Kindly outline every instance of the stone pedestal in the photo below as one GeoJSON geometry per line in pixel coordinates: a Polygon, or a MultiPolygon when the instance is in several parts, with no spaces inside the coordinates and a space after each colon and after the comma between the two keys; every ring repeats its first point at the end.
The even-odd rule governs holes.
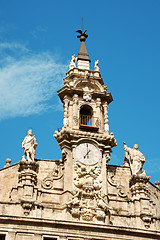
{"type": "Polygon", "coordinates": [[[18,195],[20,192],[20,198],[21,204],[24,210],[24,214],[27,215],[29,214],[34,205],[36,200],[37,200],[37,179],[38,163],[36,163],[36,161],[21,160],[19,163],[19,178],[17,190],[18,195]]]}
{"type": "Polygon", "coordinates": [[[149,191],[147,186],[147,182],[148,184],[149,180],[151,178],[141,174],[139,175],[133,175],[130,181],[130,187],[132,194],[134,205],[134,210],[136,215],[140,217],[143,222],[144,226],[148,229],[150,225],[152,220],[152,213],[150,203],[149,195],[149,191]]]}

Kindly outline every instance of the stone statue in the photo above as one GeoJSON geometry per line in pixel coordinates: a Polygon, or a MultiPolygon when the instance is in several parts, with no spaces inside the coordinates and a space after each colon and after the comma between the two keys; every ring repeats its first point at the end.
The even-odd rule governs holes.
{"type": "Polygon", "coordinates": [[[75,53],[72,57],[71,61],[70,62],[69,69],[77,68],[76,67],[77,58],[75,58],[75,53]]]}
{"type": "Polygon", "coordinates": [[[98,64],[99,64],[99,60],[97,60],[95,61],[94,70],[99,72],[100,70],[98,64]]]}
{"type": "Polygon", "coordinates": [[[32,136],[32,130],[28,130],[28,134],[24,139],[22,143],[22,148],[24,149],[24,153],[27,157],[27,160],[30,161],[34,161],[35,155],[35,151],[38,144],[37,144],[35,136],[32,136]]]}
{"type": "Polygon", "coordinates": [[[132,174],[135,175],[146,175],[144,170],[142,170],[143,165],[145,162],[145,156],[137,149],[139,149],[138,144],[135,144],[133,148],[134,149],[132,149],[128,147],[127,147],[125,142],[123,142],[124,146],[125,154],[125,159],[128,159],[132,174]]]}

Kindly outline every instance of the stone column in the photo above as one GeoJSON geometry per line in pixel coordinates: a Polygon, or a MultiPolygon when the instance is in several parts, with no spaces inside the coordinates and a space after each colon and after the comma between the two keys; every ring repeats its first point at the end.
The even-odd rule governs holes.
{"type": "Polygon", "coordinates": [[[96,119],[93,120],[95,121],[94,124],[96,127],[99,127],[99,130],[102,131],[103,124],[102,123],[103,121],[101,107],[101,100],[102,99],[98,98],[96,100],[96,109],[97,107],[96,115],[96,119]]]}
{"type": "Polygon", "coordinates": [[[68,108],[69,100],[67,96],[65,96],[63,100],[64,104],[64,113],[63,126],[66,127],[67,127],[69,123],[68,114],[68,110],[69,106],[68,108]]]}
{"type": "Polygon", "coordinates": [[[72,123],[72,127],[78,129],[79,127],[79,121],[78,106],[78,94],[74,94],[73,99],[73,114],[72,123]]]}
{"type": "Polygon", "coordinates": [[[108,114],[108,105],[106,102],[103,106],[104,110],[104,123],[105,133],[106,131],[109,135],[109,127],[108,114]]]}

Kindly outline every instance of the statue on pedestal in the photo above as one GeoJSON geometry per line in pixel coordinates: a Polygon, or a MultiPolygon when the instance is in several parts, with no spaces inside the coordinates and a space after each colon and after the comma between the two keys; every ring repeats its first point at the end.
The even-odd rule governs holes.
{"type": "Polygon", "coordinates": [[[38,144],[37,144],[35,136],[32,136],[32,130],[30,130],[32,129],[28,130],[28,134],[24,139],[22,143],[22,148],[24,149],[24,153],[27,157],[27,160],[30,161],[34,161],[35,155],[35,151],[38,144]]]}
{"type": "Polygon", "coordinates": [[[99,60],[97,60],[95,61],[94,70],[99,72],[100,70],[98,64],[99,64],[99,60]]]}
{"type": "Polygon", "coordinates": [[[135,175],[141,175],[141,174],[146,176],[145,171],[146,170],[142,170],[143,165],[145,162],[145,156],[137,149],[139,149],[138,144],[135,144],[133,148],[134,149],[127,147],[127,146],[125,142],[123,142],[124,146],[125,154],[125,159],[127,159],[129,163],[131,170],[132,174],[135,175]]]}
{"type": "Polygon", "coordinates": [[[69,69],[77,68],[76,67],[77,58],[75,56],[75,53],[72,57],[72,58],[70,62],[69,69]]]}

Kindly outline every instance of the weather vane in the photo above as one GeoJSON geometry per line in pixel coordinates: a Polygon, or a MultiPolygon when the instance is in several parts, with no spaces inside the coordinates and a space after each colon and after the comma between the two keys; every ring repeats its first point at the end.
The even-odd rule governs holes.
{"type": "Polygon", "coordinates": [[[83,16],[82,18],[82,30],[77,30],[76,32],[80,33],[81,34],[76,37],[81,39],[79,40],[81,41],[85,41],[87,39],[88,35],[87,33],[86,35],[86,31],[87,31],[86,29],[83,33],[83,16]]]}

